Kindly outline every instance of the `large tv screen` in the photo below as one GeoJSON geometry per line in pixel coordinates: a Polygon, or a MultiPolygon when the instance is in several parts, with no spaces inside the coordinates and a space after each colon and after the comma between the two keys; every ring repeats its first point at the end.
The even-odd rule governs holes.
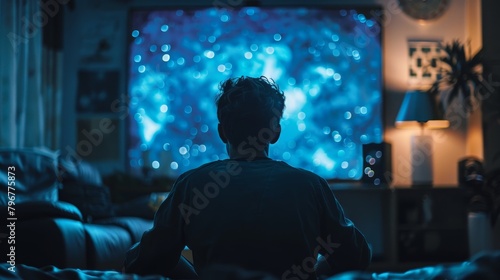
{"type": "Polygon", "coordinates": [[[375,8],[281,7],[245,7],[230,9],[220,9],[213,6],[183,9],[134,10],[130,12],[128,56],[128,90],[131,116],[128,126],[128,163],[131,172],[139,174],[145,170],[173,178],[186,171],[211,161],[228,158],[225,147],[218,136],[215,100],[220,82],[230,77],[249,76],[265,76],[274,80],[286,94],[286,107],[282,123],[282,135],[278,142],[270,146],[270,157],[314,172],[328,179],[359,180],[363,173],[362,145],[366,143],[380,143],[383,137],[382,114],[382,67],[381,26],[373,16],[377,13],[375,8]]]}

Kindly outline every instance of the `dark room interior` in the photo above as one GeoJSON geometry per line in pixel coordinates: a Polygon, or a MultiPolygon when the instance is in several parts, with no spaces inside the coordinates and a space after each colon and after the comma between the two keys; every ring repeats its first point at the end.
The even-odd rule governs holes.
{"type": "MultiPolygon", "coordinates": [[[[500,2],[489,0],[316,0],[312,1],[176,0],[1,0],[0,5],[1,30],[0,91],[0,203],[4,225],[0,231],[0,279],[97,279],[143,279],[123,270],[126,253],[152,227],[156,212],[182,174],[207,163],[229,159],[230,151],[222,140],[215,101],[222,80],[242,76],[271,78],[285,94],[285,108],[280,120],[280,139],[269,147],[269,158],[316,173],[325,180],[347,216],[364,235],[371,250],[371,263],[365,271],[353,269],[344,275],[318,275],[318,279],[500,279],[500,249],[500,45],[497,29],[500,2]]],[[[272,275],[224,270],[205,279],[307,279],[305,275],[272,275]]],[[[185,246],[181,259],[196,267],[196,252],[185,246]]],[[[199,194],[207,202],[225,190],[218,176],[216,193],[199,194]]],[[[148,279],[183,279],[155,274],[148,279]]]]}

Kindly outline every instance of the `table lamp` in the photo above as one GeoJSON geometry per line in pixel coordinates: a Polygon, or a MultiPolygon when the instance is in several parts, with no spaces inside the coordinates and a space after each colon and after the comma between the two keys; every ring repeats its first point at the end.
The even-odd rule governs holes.
{"type": "Polygon", "coordinates": [[[424,135],[424,129],[436,129],[449,127],[449,121],[438,118],[438,114],[431,95],[425,91],[417,90],[413,90],[406,93],[397,116],[395,124],[397,128],[415,128],[420,129],[420,134],[411,136],[411,149],[412,181],[412,186],[432,186],[433,179],[432,148],[432,136],[428,135],[424,135]]]}

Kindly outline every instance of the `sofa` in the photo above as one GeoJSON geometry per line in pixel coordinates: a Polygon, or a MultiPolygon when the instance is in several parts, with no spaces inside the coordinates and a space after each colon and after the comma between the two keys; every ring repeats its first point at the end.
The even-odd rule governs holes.
{"type": "Polygon", "coordinates": [[[7,223],[7,227],[3,226],[0,230],[0,251],[9,253],[0,255],[0,261],[12,265],[20,264],[36,267],[52,266],[60,268],[74,268],[92,270],[107,270],[120,271],[127,251],[134,243],[138,242],[145,231],[152,227],[152,218],[127,215],[121,215],[119,209],[123,209],[123,205],[114,205],[110,199],[109,189],[102,182],[99,172],[86,162],[78,162],[63,158],[55,152],[46,149],[28,148],[26,149],[0,149],[0,218],[7,223]]]}

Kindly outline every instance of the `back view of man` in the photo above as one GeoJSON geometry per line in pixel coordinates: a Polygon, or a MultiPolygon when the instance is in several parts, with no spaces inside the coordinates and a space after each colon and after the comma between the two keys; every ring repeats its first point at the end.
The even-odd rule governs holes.
{"type": "Polygon", "coordinates": [[[153,228],[144,234],[140,242],[129,251],[125,265],[125,272],[143,274],[159,274],[170,276],[178,262],[181,252],[186,245],[192,250],[194,266],[198,274],[202,275],[213,266],[239,267],[243,270],[262,272],[281,279],[316,279],[316,259],[320,253],[329,265],[331,273],[365,269],[371,261],[371,250],[362,234],[344,214],[342,209],[325,180],[311,172],[268,158],[269,146],[278,140],[281,132],[280,120],[283,114],[285,97],[276,84],[264,77],[241,77],[227,80],[220,85],[220,93],[216,101],[219,122],[218,129],[221,140],[225,143],[229,159],[214,161],[182,174],[175,183],[171,193],[161,206],[156,214],[153,228]]]}

